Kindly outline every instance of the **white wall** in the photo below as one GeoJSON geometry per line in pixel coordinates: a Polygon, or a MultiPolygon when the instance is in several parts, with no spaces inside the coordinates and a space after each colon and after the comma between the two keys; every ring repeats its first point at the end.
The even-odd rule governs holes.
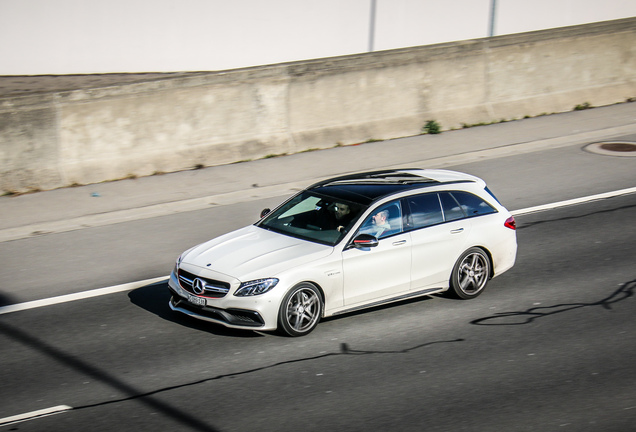
{"type": "Polygon", "coordinates": [[[507,34],[596,22],[636,16],[636,1],[632,0],[497,0],[497,11],[496,34],[507,34]]]}
{"type": "Polygon", "coordinates": [[[375,49],[380,50],[432,44],[453,41],[487,37],[491,0],[377,0],[375,49]]]}
{"type": "MultiPolygon", "coordinates": [[[[372,4],[377,5],[373,49],[380,50],[484,37],[488,36],[491,0],[235,0],[231,2],[227,0],[0,0],[0,75],[25,75],[219,70],[365,52],[369,50],[372,4]]],[[[497,0],[496,35],[636,16],[636,0],[497,0]]]]}

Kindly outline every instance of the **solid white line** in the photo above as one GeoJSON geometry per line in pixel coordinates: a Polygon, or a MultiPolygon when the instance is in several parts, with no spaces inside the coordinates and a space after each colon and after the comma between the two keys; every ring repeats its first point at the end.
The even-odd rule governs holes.
{"type": "Polygon", "coordinates": [[[636,193],[636,187],[632,187],[615,191],[604,193],[573,199],[542,205],[527,208],[513,211],[511,211],[512,215],[516,216],[554,209],[567,206],[580,204],[629,194],[636,193]]]}
{"type": "MultiPolygon", "coordinates": [[[[163,276],[161,277],[134,282],[115,286],[102,288],[71,294],[5,306],[0,307],[0,315],[62,303],[94,297],[119,292],[133,290],[138,288],[167,280],[169,276],[163,276]]],[[[635,193],[636,193],[636,187],[632,187],[615,191],[604,193],[543,205],[516,210],[511,212],[514,216],[518,216],[573,205],[635,193]]]]}
{"type": "Polygon", "coordinates": [[[145,286],[161,282],[167,280],[168,276],[164,276],[156,278],[150,279],[97,289],[53,297],[44,299],[9,305],[0,307],[0,315],[19,311],[37,308],[46,306],[94,297],[125,291],[133,290],[145,286]]]}
{"type": "Polygon", "coordinates": [[[57,414],[62,412],[67,411],[72,409],[72,407],[65,405],[60,405],[53,407],[44,409],[30,412],[13,416],[0,419],[0,427],[36,418],[57,414]]]}

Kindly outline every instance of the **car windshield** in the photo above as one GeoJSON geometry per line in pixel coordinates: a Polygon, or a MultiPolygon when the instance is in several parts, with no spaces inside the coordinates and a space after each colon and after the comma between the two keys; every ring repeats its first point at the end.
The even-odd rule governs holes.
{"type": "Polygon", "coordinates": [[[366,207],[346,200],[335,198],[309,191],[304,191],[294,197],[260,221],[256,225],[262,228],[298,238],[332,246],[336,245],[350,229],[366,207]]]}

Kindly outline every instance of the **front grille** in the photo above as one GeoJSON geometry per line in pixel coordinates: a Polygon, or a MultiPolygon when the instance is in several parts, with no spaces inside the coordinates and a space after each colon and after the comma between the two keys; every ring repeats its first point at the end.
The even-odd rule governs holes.
{"type": "Polygon", "coordinates": [[[227,294],[230,288],[230,284],[226,282],[200,277],[189,272],[179,269],[178,272],[178,277],[181,288],[194,295],[211,298],[222,298],[227,294]],[[204,292],[200,293],[195,293],[193,288],[194,280],[198,278],[204,282],[204,292]]]}

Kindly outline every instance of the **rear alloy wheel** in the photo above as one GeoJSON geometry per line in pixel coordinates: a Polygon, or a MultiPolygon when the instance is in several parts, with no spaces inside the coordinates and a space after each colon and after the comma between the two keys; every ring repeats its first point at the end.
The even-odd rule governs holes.
{"type": "Polygon", "coordinates": [[[480,248],[469,248],[458,260],[453,269],[450,281],[451,290],[454,295],[462,299],[471,299],[477,297],[485,288],[490,276],[490,260],[486,253],[480,248]]]}
{"type": "Polygon", "coordinates": [[[305,282],[296,286],[288,292],[284,298],[279,311],[279,326],[282,331],[290,336],[302,336],[308,334],[315,328],[319,321],[322,314],[323,305],[319,291],[313,284],[305,282]]]}

